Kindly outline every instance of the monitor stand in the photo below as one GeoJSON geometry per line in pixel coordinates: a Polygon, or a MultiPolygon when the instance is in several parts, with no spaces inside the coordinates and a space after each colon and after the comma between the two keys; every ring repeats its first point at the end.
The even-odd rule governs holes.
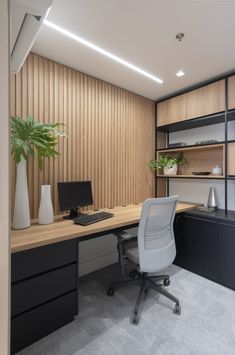
{"type": "Polygon", "coordinates": [[[70,211],[69,215],[62,216],[64,217],[62,218],[67,219],[72,220],[77,218],[82,215],[84,214],[81,211],[80,213],[80,208],[78,207],[76,208],[70,209],[70,211]]]}

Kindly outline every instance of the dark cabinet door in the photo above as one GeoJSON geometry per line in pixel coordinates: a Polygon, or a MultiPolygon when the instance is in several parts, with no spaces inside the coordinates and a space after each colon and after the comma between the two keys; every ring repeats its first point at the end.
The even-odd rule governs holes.
{"type": "Polygon", "coordinates": [[[199,218],[185,214],[176,219],[175,226],[175,235],[177,254],[175,261],[176,264],[200,275],[216,281],[217,279],[217,260],[218,244],[217,221],[199,218]]]}
{"type": "Polygon", "coordinates": [[[235,290],[235,224],[225,223],[220,222],[219,225],[219,253],[218,251],[219,259],[219,271],[218,273],[219,281],[222,285],[226,286],[235,290]]]}
{"type": "Polygon", "coordinates": [[[181,267],[186,268],[185,261],[185,252],[183,243],[183,239],[181,231],[182,218],[184,218],[180,215],[176,215],[175,217],[174,226],[174,230],[176,249],[176,257],[173,263],[181,267]]]}

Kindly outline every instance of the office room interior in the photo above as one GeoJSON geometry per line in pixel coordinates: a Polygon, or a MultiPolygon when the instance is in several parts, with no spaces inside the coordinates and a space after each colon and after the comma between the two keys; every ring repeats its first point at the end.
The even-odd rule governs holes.
{"type": "Polygon", "coordinates": [[[122,355],[152,354],[161,355],[235,355],[235,350],[235,159],[235,25],[234,21],[235,1],[219,0],[66,0],[0,0],[0,100],[0,351],[0,355],[122,355]]]}

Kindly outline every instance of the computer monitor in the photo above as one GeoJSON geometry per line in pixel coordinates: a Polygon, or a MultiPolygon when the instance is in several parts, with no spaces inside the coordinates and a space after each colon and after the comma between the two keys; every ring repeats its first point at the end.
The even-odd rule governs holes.
{"type": "Polygon", "coordinates": [[[78,181],[74,182],[58,182],[58,190],[60,209],[61,211],[65,211],[70,210],[70,214],[63,217],[66,219],[74,219],[78,217],[81,212],[79,211],[80,207],[88,206],[93,204],[93,201],[91,185],[91,181],[78,181]]]}

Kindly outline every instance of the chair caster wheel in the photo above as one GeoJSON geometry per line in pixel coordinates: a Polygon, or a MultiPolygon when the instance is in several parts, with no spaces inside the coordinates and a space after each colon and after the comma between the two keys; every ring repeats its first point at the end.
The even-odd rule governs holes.
{"type": "Polygon", "coordinates": [[[110,287],[107,292],[107,295],[111,297],[112,296],[114,295],[115,291],[113,287],[110,287]]]}
{"type": "Polygon", "coordinates": [[[181,314],[181,306],[178,304],[176,304],[173,310],[173,313],[179,315],[181,314]]]}
{"type": "Polygon", "coordinates": [[[136,312],[134,312],[131,318],[131,322],[132,324],[137,325],[139,322],[139,314],[136,312]]]}
{"type": "Polygon", "coordinates": [[[135,278],[136,276],[136,271],[134,269],[129,272],[129,277],[131,278],[135,278]]]}
{"type": "Polygon", "coordinates": [[[170,285],[170,279],[168,278],[163,280],[165,281],[163,283],[165,287],[166,285],[166,287],[170,285]]]}

